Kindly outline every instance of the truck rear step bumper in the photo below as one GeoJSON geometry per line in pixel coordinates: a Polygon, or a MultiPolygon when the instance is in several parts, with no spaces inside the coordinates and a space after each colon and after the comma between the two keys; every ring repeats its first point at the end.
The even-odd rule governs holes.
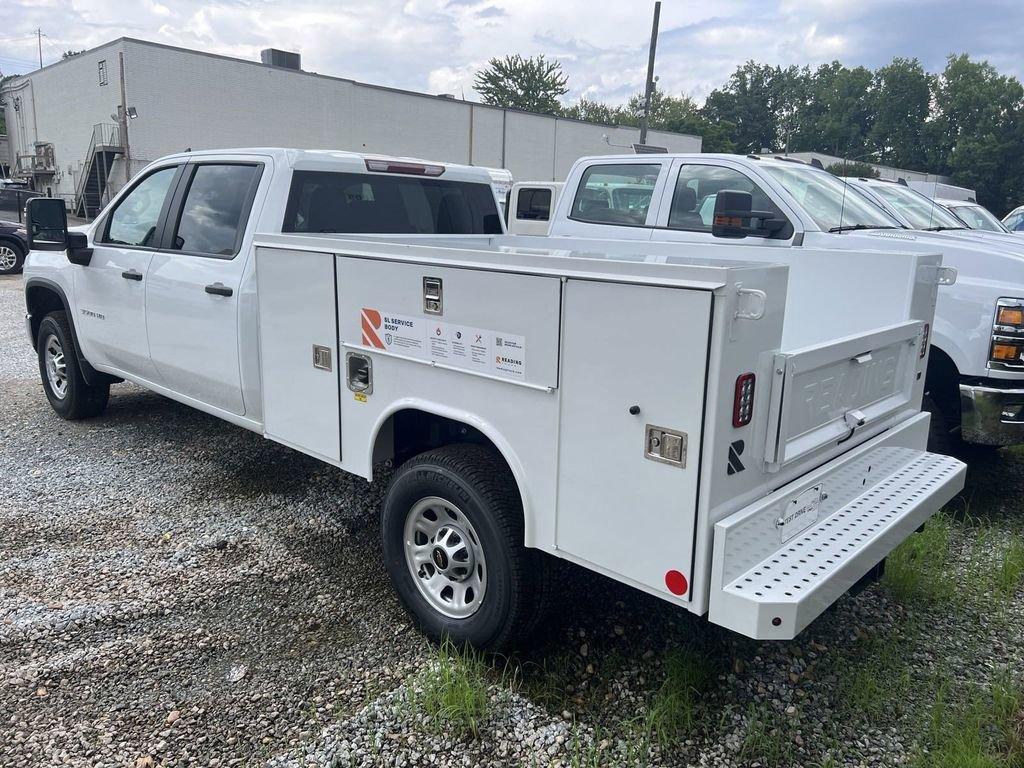
{"type": "Polygon", "coordinates": [[[755,639],[791,639],[963,488],[967,466],[956,459],[892,443],[885,434],[857,449],[854,456],[842,457],[716,524],[709,620],[755,639]],[[799,508],[812,510],[820,491],[816,520],[782,541],[782,522],[799,508]]]}

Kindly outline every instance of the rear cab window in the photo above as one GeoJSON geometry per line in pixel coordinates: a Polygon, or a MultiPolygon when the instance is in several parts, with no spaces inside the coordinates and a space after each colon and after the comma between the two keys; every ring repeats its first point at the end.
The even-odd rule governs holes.
{"type": "Polygon", "coordinates": [[[544,188],[523,188],[518,191],[516,210],[516,218],[520,220],[543,221],[549,221],[552,198],[552,190],[544,188]]]}
{"type": "Polygon", "coordinates": [[[233,163],[203,163],[195,166],[189,179],[171,245],[173,250],[194,254],[229,258],[238,253],[252,201],[260,176],[261,166],[255,164],[233,163]]]}
{"type": "Polygon", "coordinates": [[[282,231],[301,233],[424,234],[502,234],[502,227],[494,193],[490,184],[398,175],[295,170],[293,176],[282,231]]]}
{"type": "Polygon", "coordinates": [[[599,164],[588,167],[583,173],[570,210],[569,218],[583,222],[632,226],[645,226],[657,180],[662,168],[661,164],[624,163],[620,164],[599,164]]]}

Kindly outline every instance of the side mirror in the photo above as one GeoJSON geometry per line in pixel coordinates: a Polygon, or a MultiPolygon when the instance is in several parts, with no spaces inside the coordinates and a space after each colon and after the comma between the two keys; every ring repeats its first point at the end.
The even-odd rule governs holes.
{"type": "Polygon", "coordinates": [[[741,238],[751,235],[766,237],[782,230],[787,224],[786,220],[777,218],[772,211],[752,211],[752,195],[748,192],[733,190],[719,190],[716,196],[712,225],[712,235],[716,237],[729,238],[741,238]],[[757,226],[753,225],[756,219],[757,226]]]}
{"type": "Polygon", "coordinates": [[[58,251],[67,249],[67,221],[64,200],[56,198],[36,197],[28,200],[26,207],[26,226],[30,250],[41,250],[58,251]]]}
{"type": "Polygon", "coordinates": [[[90,264],[93,251],[88,245],[88,239],[86,234],[82,232],[67,232],[67,255],[69,262],[82,266],[87,266],[90,264]]]}

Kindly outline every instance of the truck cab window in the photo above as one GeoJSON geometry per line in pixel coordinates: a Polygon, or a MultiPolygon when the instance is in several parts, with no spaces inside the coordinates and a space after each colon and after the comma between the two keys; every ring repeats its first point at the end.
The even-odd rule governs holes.
{"type": "Polygon", "coordinates": [[[641,226],[645,225],[654,188],[661,169],[661,164],[603,164],[589,167],[583,172],[570,213],[570,218],[584,222],[641,226]]]}
{"type": "Polygon", "coordinates": [[[235,164],[228,165],[204,164],[196,167],[183,203],[173,242],[173,249],[195,253],[222,256],[232,256],[237,252],[240,232],[252,186],[258,175],[258,166],[235,164]]]}
{"type": "Polygon", "coordinates": [[[396,175],[310,171],[294,171],[282,232],[389,234],[501,234],[500,216],[492,189],[488,184],[396,175]]]}
{"type": "Polygon", "coordinates": [[[518,191],[516,218],[522,220],[528,220],[545,221],[549,220],[552,194],[551,189],[535,188],[525,188],[518,191]]]}
{"type": "Polygon", "coordinates": [[[720,166],[695,164],[681,166],[677,179],[669,214],[668,228],[711,233],[716,198],[719,190],[732,190],[751,193],[753,210],[771,211],[775,217],[785,219],[784,214],[765,192],[746,175],[734,169],[720,166]]]}
{"type": "Polygon", "coordinates": [[[117,205],[110,216],[103,242],[115,245],[136,246],[155,246],[153,239],[156,233],[156,227],[171,183],[178,169],[176,165],[153,172],[140,181],[117,205]]]}

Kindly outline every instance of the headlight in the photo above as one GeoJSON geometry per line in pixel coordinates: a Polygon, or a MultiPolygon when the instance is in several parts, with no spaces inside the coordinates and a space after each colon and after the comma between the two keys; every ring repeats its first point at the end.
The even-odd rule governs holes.
{"type": "Polygon", "coordinates": [[[1002,298],[998,300],[993,325],[993,332],[989,367],[1000,369],[1024,369],[1024,299],[1014,298],[1002,298]]]}

